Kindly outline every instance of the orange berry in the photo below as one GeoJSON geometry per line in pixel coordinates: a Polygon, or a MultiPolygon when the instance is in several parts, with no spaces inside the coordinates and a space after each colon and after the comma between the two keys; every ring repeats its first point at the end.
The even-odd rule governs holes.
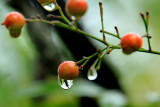
{"type": "Polygon", "coordinates": [[[74,16],[78,19],[86,13],[88,6],[88,4],[86,0],[67,0],[65,8],[66,11],[69,16],[74,16]]]}
{"type": "Polygon", "coordinates": [[[6,17],[4,22],[2,24],[3,26],[4,24],[9,31],[11,36],[16,38],[16,37],[20,36],[22,27],[23,27],[26,22],[25,18],[21,13],[17,12],[12,12],[8,13],[6,17]]]}
{"type": "Polygon", "coordinates": [[[135,33],[129,33],[125,34],[122,38],[121,41],[120,45],[121,43],[122,51],[126,54],[130,54],[135,51],[142,47],[143,42],[142,38],[137,34],[135,33]]]}
{"type": "Polygon", "coordinates": [[[75,62],[71,61],[65,61],[61,63],[58,68],[58,74],[60,79],[71,80],[75,79],[78,75],[79,73],[79,68],[76,64],[75,62]]]}

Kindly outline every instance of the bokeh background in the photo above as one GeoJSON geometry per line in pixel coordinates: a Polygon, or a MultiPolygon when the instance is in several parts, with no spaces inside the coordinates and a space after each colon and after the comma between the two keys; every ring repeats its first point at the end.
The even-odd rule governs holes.
{"type": "MultiPolygon", "coordinates": [[[[137,52],[130,55],[124,55],[121,50],[115,50],[111,52],[111,54],[105,56],[101,68],[98,72],[98,78],[92,82],[87,79],[87,70],[91,63],[90,62],[75,81],[71,89],[67,90],[63,90],[59,85],[57,78],[57,67],[62,61],[69,60],[77,61],[83,58],[83,56],[88,56],[96,52],[97,49],[102,49],[104,45],[92,39],[68,30],[53,26],[41,23],[27,23],[25,26],[20,37],[16,39],[11,38],[7,30],[4,26],[0,26],[0,107],[76,107],[153,107],[160,107],[160,56],[152,54],[137,52]]],[[[149,30],[149,34],[152,36],[151,43],[154,50],[160,51],[159,44],[160,46],[160,13],[159,0],[102,0],[104,11],[104,20],[105,30],[115,33],[114,26],[118,26],[121,37],[126,33],[131,32],[135,32],[141,35],[145,35],[145,28],[139,14],[142,12],[150,11],[149,30]]],[[[27,18],[35,16],[38,14],[43,18],[47,20],[55,20],[53,19],[47,19],[45,15],[50,14],[58,15],[58,11],[50,12],[45,11],[42,7],[36,0],[0,0],[0,23],[2,23],[7,13],[14,11],[21,12],[27,18]]],[[[79,27],[88,33],[94,35],[99,38],[103,38],[100,32],[101,26],[98,0],[87,0],[89,5],[88,11],[85,15],[79,22],[79,27]]],[[[113,44],[118,44],[119,40],[108,35],[105,35],[108,41],[113,44]]],[[[57,0],[64,11],[65,1],[61,0],[57,0]]],[[[148,48],[146,39],[144,37],[144,48],[148,48]]]]}

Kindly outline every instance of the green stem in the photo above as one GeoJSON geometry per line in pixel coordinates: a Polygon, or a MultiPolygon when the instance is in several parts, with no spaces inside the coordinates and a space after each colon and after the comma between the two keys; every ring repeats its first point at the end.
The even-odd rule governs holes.
{"type": "Polygon", "coordinates": [[[147,50],[142,48],[137,51],[142,52],[148,53],[160,55],[160,52],[152,50],[150,51],[151,50],[147,50]]]}
{"type": "MultiPolygon", "coordinates": [[[[85,66],[88,61],[98,54],[99,53],[94,53],[94,54],[90,56],[85,58],[85,62],[79,67],[83,68],[85,66]]],[[[78,63],[79,63],[83,61],[83,59],[77,62],[78,63]]]]}
{"type": "Polygon", "coordinates": [[[146,18],[145,18],[143,13],[140,14],[144,23],[146,31],[146,35],[148,43],[149,51],[152,51],[151,46],[150,39],[148,31],[148,26],[149,16],[149,12],[146,12],[146,18]]]}
{"type": "MultiPolygon", "coordinates": [[[[142,48],[141,48],[136,51],[141,52],[147,53],[160,55],[160,52],[158,51],[150,50],[152,51],[142,48]]],[[[111,48],[114,49],[121,49],[121,47],[117,45],[112,45],[111,48]]]]}
{"type": "Polygon", "coordinates": [[[150,37],[148,31],[149,33],[148,29],[149,19],[149,12],[146,12],[146,32],[148,41],[149,51],[153,50],[151,48],[150,37]]]}
{"type": "MultiPolygon", "coordinates": [[[[63,23],[59,21],[49,21],[41,19],[26,19],[27,22],[40,22],[49,24],[54,25],[55,25],[68,29],[72,31],[74,31],[83,35],[87,36],[96,40],[106,45],[106,46],[110,46],[102,40],[93,36],[94,35],[91,35],[79,29],[77,29],[73,26],[70,26],[63,23]]],[[[160,52],[152,50],[147,50],[142,48],[136,51],[142,52],[154,54],[160,55],[160,52]]],[[[111,47],[109,48],[114,49],[121,49],[121,46],[117,45],[111,45],[111,47]]],[[[117,35],[110,33],[105,31],[105,33],[109,34],[113,36],[117,37],[117,35]]]]}
{"type": "Polygon", "coordinates": [[[81,34],[87,36],[96,40],[108,46],[108,43],[107,43],[102,40],[98,38],[83,31],[73,26],[70,26],[65,24],[61,22],[58,22],[56,25],[70,30],[81,34]]]}
{"type": "Polygon", "coordinates": [[[121,38],[117,35],[112,33],[111,33],[107,31],[104,31],[100,30],[100,32],[104,32],[105,33],[113,36],[119,39],[121,38]]]}
{"type": "Polygon", "coordinates": [[[98,63],[96,67],[96,70],[99,70],[101,66],[102,60],[105,55],[110,48],[110,46],[106,47],[108,48],[105,48],[104,52],[100,55],[98,59],[98,63]]]}
{"type": "Polygon", "coordinates": [[[102,2],[99,2],[100,13],[101,19],[102,31],[103,37],[103,39],[106,43],[106,40],[104,32],[104,24],[103,15],[103,11],[102,2]]]}
{"type": "Polygon", "coordinates": [[[27,22],[40,22],[49,24],[54,25],[56,25],[60,27],[65,28],[70,30],[81,34],[87,36],[96,40],[108,46],[108,44],[102,40],[98,38],[83,31],[73,26],[71,26],[59,21],[49,21],[41,19],[26,19],[27,22]]]}
{"type": "Polygon", "coordinates": [[[146,32],[148,32],[148,26],[146,22],[146,20],[143,13],[140,13],[141,16],[144,24],[145,26],[146,32]]]}
{"type": "Polygon", "coordinates": [[[108,46],[102,50],[95,53],[87,57],[85,57],[82,59],[76,62],[78,64],[84,63],[80,66],[83,68],[88,61],[94,57],[100,53],[98,52],[102,52],[108,49],[108,46]]]}
{"type": "Polygon", "coordinates": [[[149,51],[152,51],[151,46],[149,34],[147,32],[147,39],[148,43],[149,51]]]}
{"type": "Polygon", "coordinates": [[[118,28],[117,26],[113,27],[115,28],[117,34],[117,38],[121,39],[118,28]]]}
{"type": "Polygon", "coordinates": [[[49,21],[41,19],[26,19],[26,22],[39,22],[49,24],[53,25],[55,22],[56,21],[49,21]]]}
{"type": "Polygon", "coordinates": [[[148,28],[149,16],[149,12],[146,12],[146,31],[148,34],[148,28]]]}
{"type": "Polygon", "coordinates": [[[68,24],[72,23],[65,17],[65,16],[61,8],[58,4],[56,0],[54,1],[56,2],[54,2],[56,7],[57,7],[58,10],[62,18],[63,20],[64,18],[64,21],[68,24]]]}

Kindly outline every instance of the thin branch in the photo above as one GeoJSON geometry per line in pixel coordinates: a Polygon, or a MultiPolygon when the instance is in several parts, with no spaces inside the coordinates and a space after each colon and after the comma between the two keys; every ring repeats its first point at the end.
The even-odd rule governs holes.
{"type": "Polygon", "coordinates": [[[140,13],[141,16],[145,26],[146,31],[146,35],[148,43],[149,51],[152,51],[150,40],[150,37],[148,32],[148,28],[149,16],[149,12],[146,12],[146,19],[143,13],[140,13]]]}
{"type": "MultiPolygon", "coordinates": [[[[108,44],[107,44],[102,40],[98,38],[83,31],[79,29],[77,29],[73,26],[70,26],[66,24],[59,21],[49,21],[41,19],[26,19],[27,22],[40,22],[49,24],[59,26],[63,28],[69,29],[70,30],[81,34],[94,39],[102,43],[107,46],[109,46],[108,44]]],[[[155,54],[160,55],[160,52],[159,51],[149,50],[142,48],[140,48],[140,49],[136,51],[141,52],[155,54]]],[[[110,50],[111,49],[121,49],[121,46],[117,45],[110,45],[110,50]]],[[[118,38],[117,35],[109,32],[107,32],[106,31],[104,32],[118,38]]]]}
{"type": "Polygon", "coordinates": [[[58,10],[62,18],[63,20],[64,18],[64,21],[68,24],[72,23],[65,17],[65,16],[61,8],[58,4],[56,0],[54,2],[54,3],[58,10]]]}
{"type": "Polygon", "coordinates": [[[115,34],[111,33],[107,31],[104,31],[100,30],[100,32],[104,32],[105,33],[113,36],[119,39],[121,39],[115,34]]]}
{"type": "Polygon", "coordinates": [[[40,22],[49,24],[54,25],[56,25],[70,30],[81,34],[94,39],[108,46],[108,44],[102,40],[98,38],[83,31],[79,29],[74,26],[71,26],[59,21],[49,21],[42,19],[26,19],[27,22],[40,22]]]}
{"type": "Polygon", "coordinates": [[[113,27],[115,28],[117,35],[118,38],[121,39],[118,28],[117,26],[113,27]]]}
{"type": "Polygon", "coordinates": [[[100,13],[101,19],[102,30],[103,40],[106,41],[106,39],[104,31],[104,24],[103,15],[103,11],[102,2],[99,2],[100,13]]]}

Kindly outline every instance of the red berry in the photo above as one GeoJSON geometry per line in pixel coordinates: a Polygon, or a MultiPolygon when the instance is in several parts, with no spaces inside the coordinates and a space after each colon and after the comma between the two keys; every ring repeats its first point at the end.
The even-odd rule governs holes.
{"type": "Polygon", "coordinates": [[[125,54],[130,54],[135,51],[142,47],[143,41],[141,37],[135,33],[128,33],[122,37],[121,41],[120,45],[121,44],[122,49],[125,54]]]}
{"type": "Polygon", "coordinates": [[[78,19],[82,16],[84,15],[87,10],[88,6],[88,4],[86,0],[67,0],[65,9],[68,15],[70,16],[74,16],[78,19]]]}
{"type": "Polygon", "coordinates": [[[71,80],[75,79],[78,75],[79,73],[79,68],[76,64],[75,62],[71,61],[65,61],[61,63],[58,68],[58,74],[60,79],[71,80]]]}
{"type": "Polygon", "coordinates": [[[9,31],[11,36],[13,37],[17,37],[21,34],[21,30],[24,25],[26,22],[25,18],[21,13],[17,12],[11,12],[8,14],[7,15],[4,22],[2,24],[3,26],[4,24],[9,31]]]}

